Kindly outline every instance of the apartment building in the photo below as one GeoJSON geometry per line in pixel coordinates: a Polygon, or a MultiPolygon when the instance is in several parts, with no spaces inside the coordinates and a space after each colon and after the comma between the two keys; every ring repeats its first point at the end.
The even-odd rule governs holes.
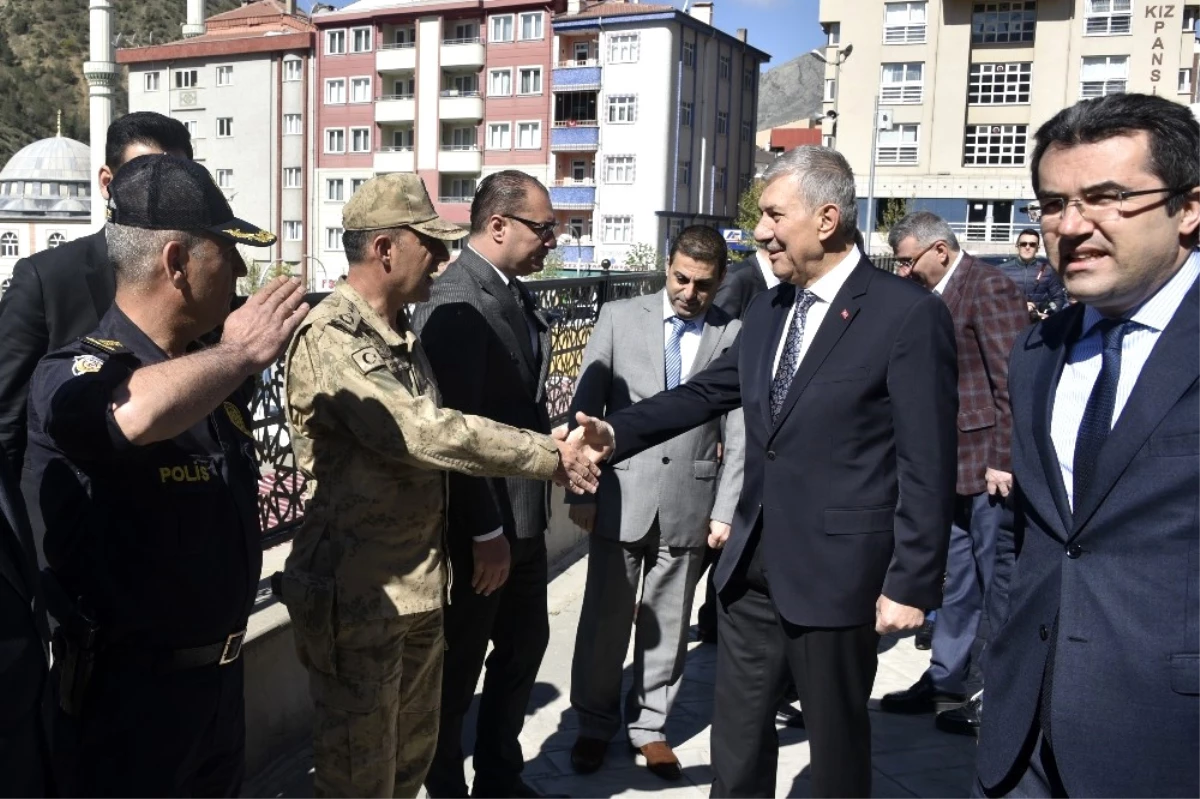
{"type": "Polygon", "coordinates": [[[319,194],[314,231],[326,270],[333,276],[345,271],[341,240],[341,207],[361,184],[379,172],[412,171],[422,176],[439,213],[451,221],[468,224],[470,204],[481,177],[506,168],[523,169],[544,182],[550,181],[548,140],[552,13],[565,7],[565,2],[518,0],[360,0],[343,8],[314,14],[319,38],[316,178],[319,194]]]}
{"type": "Polygon", "coordinates": [[[669,5],[629,2],[588,3],[572,0],[554,22],[552,91],[553,105],[549,143],[552,171],[551,198],[561,224],[559,246],[568,265],[592,265],[606,259],[621,267],[635,244],[648,244],[664,255],[671,238],[692,223],[731,226],[740,192],[752,180],[760,68],[770,57],[747,43],[744,29],[732,36],[713,27],[713,3],[693,2],[686,13],[669,5]]]}
{"type": "Polygon", "coordinates": [[[280,239],[272,249],[247,252],[257,258],[284,262],[306,270],[315,254],[309,238],[311,157],[313,132],[311,116],[314,28],[306,16],[295,11],[294,3],[258,0],[205,20],[202,34],[170,43],[117,50],[117,62],[129,68],[129,111],[154,111],[182,120],[191,133],[196,159],[206,165],[236,213],[274,231],[280,239]]]}
{"type": "Polygon", "coordinates": [[[1011,0],[1006,2],[965,0],[820,0],[820,21],[827,35],[823,142],[843,152],[855,170],[863,229],[873,159],[876,224],[889,198],[903,198],[909,210],[927,209],[945,217],[973,252],[1010,251],[1016,233],[1030,224],[1022,208],[1032,196],[1028,162],[1036,129],[1061,109],[1080,100],[1125,91],[1160,94],[1187,105],[1196,101],[1198,1],[1152,2],[1145,0],[1011,0]],[[878,125],[872,124],[878,102],[878,125]]]}

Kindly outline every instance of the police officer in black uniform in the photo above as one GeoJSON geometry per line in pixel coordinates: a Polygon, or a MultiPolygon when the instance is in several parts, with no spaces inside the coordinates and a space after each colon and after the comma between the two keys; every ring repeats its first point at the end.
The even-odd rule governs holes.
{"type": "Polygon", "coordinates": [[[244,711],[241,648],[261,569],[255,452],[242,385],[273,362],[306,312],[299,281],[278,279],[230,314],[236,279],[247,272],[235,245],[269,246],[276,237],[236,217],[203,166],[171,155],[146,155],[127,163],[111,184],[106,235],[117,282],[115,303],[92,334],[42,359],[30,383],[28,467],[34,471],[40,508],[46,525],[44,587],[48,609],[57,623],[50,691],[55,705],[52,744],[57,789],[66,796],[237,796],[244,772],[244,711]],[[196,341],[224,323],[221,339],[210,347],[196,341]]]}

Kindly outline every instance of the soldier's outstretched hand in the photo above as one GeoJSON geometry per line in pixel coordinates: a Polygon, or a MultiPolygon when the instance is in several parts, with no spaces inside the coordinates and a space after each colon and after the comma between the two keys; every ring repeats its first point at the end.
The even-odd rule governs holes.
{"type": "Polygon", "coordinates": [[[553,430],[552,436],[558,448],[560,462],[553,479],[556,484],[563,486],[573,493],[579,494],[596,492],[600,472],[599,468],[576,441],[569,440],[564,429],[553,430]]]}
{"type": "Polygon", "coordinates": [[[246,303],[227,317],[222,334],[222,344],[236,348],[251,361],[252,373],[265,369],[279,357],[292,335],[309,311],[309,305],[304,302],[305,291],[302,282],[295,278],[280,277],[273,280],[249,298],[246,303]]]}

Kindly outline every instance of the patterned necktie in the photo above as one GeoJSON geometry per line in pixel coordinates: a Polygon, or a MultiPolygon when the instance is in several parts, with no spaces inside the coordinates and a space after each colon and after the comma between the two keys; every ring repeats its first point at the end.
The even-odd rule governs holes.
{"type": "Polygon", "coordinates": [[[808,290],[804,290],[796,304],[787,334],[785,345],[775,374],[770,386],[770,408],[772,423],[777,419],[783,407],[791,383],[799,364],[801,347],[804,339],[807,312],[817,300],[817,296],[808,290]]]}
{"type": "Polygon", "coordinates": [[[527,328],[532,350],[535,358],[539,355],[539,350],[537,328],[531,301],[527,300],[523,291],[516,279],[510,279],[508,287],[521,312],[527,328]]]}
{"type": "Polygon", "coordinates": [[[672,389],[679,385],[682,377],[682,365],[681,342],[683,334],[691,328],[693,322],[674,316],[667,320],[671,326],[670,337],[666,346],[664,360],[665,366],[666,389],[672,389]]]}

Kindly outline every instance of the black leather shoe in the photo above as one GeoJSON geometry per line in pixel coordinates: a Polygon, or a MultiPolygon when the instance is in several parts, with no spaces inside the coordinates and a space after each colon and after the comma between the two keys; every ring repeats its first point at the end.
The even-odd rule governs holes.
{"type": "Polygon", "coordinates": [[[571,765],[576,772],[582,774],[589,774],[598,770],[603,764],[607,750],[608,742],[598,739],[580,736],[575,743],[571,751],[571,765]]]}
{"type": "Polygon", "coordinates": [[[777,707],[776,719],[776,723],[792,728],[801,729],[805,728],[804,718],[801,710],[788,702],[784,702],[777,707]]]}
{"type": "Polygon", "coordinates": [[[982,691],[960,707],[951,709],[938,713],[935,719],[935,725],[938,730],[949,733],[972,737],[977,737],[982,715],[982,691]]]}
{"type": "Polygon", "coordinates": [[[923,678],[908,689],[887,694],[880,701],[880,709],[886,712],[905,714],[921,714],[937,711],[939,704],[952,704],[965,702],[966,697],[962,694],[946,692],[936,689],[928,679],[923,678]]]}
{"type": "Polygon", "coordinates": [[[921,651],[926,651],[931,649],[933,629],[933,622],[926,620],[914,636],[914,648],[921,651]]]}

